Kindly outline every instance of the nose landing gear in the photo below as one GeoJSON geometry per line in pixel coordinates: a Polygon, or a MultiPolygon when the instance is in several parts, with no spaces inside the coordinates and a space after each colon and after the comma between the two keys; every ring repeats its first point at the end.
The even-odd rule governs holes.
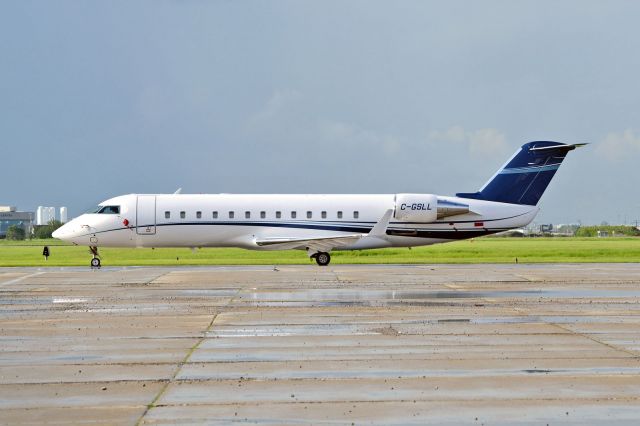
{"type": "Polygon", "coordinates": [[[90,263],[92,269],[95,268],[99,269],[101,267],[101,263],[98,252],[98,247],[96,246],[89,246],[90,252],[93,256],[90,263]]]}

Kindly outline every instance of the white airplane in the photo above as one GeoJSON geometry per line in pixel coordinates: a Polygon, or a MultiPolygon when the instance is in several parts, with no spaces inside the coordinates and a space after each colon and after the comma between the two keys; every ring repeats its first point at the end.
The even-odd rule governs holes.
{"type": "Polygon", "coordinates": [[[225,194],[132,194],[115,197],[102,202],[94,211],[77,217],[54,232],[54,238],[89,247],[92,254],[91,267],[100,267],[98,247],[238,247],[255,250],[303,250],[321,266],[329,264],[331,250],[354,250],[393,247],[412,247],[479,237],[525,226],[531,222],[539,211],[538,202],[568,152],[586,144],[563,144],[555,142],[539,141],[524,144],[505,165],[477,192],[445,196],[403,193],[382,195],[318,195],[267,194],[249,195],[225,194]]]}

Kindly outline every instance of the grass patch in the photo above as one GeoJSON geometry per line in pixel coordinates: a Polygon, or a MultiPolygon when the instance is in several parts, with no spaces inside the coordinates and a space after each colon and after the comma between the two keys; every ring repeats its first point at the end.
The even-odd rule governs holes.
{"type": "MultiPolygon", "coordinates": [[[[427,264],[514,263],[516,258],[522,263],[553,263],[640,262],[640,238],[484,238],[410,249],[402,248],[340,252],[332,252],[332,264],[382,264],[389,263],[412,264],[427,264]]],[[[312,263],[304,251],[277,251],[265,252],[228,248],[206,248],[197,250],[168,248],[154,249],[118,248],[100,248],[103,266],[123,266],[146,265],[152,266],[199,265],[241,265],[306,264],[312,263]]],[[[57,240],[27,240],[22,242],[0,241],[0,266],[88,266],[91,257],[87,247],[71,246],[57,240]],[[42,248],[45,244],[50,247],[51,255],[46,262],[42,255],[42,248]]]]}

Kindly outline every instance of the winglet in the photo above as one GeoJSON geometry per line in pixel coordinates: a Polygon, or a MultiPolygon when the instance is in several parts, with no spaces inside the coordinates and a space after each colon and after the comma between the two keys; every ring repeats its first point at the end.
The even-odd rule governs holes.
{"type": "Polygon", "coordinates": [[[182,188],[178,188],[174,193],[175,194],[181,194],[182,192],[182,188]]]}
{"type": "Polygon", "coordinates": [[[382,237],[386,236],[386,231],[393,213],[393,209],[388,209],[379,221],[376,223],[367,236],[372,237],[382,237]]]}

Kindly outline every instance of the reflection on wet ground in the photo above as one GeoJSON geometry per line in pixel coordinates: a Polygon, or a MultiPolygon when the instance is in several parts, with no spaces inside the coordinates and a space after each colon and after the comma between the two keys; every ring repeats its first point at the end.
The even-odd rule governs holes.
{"type": "Polygon", "coordinates": [[[625,290],[597,289],[572,288],[568,289],[507,290],[503,291],[468,291],[463,289],[451,291],[415,290],[390,290],[362,289],[358,290],[344,289],[324,289],[300,290],[293,292],[251,292],[247,294],[239,294],[237,299],[242,300],[270,301],[275,300],[283,302],[294,301],[310,301],[314,302],[333,301],[342,301],[355,302],[365,300],[421,300],[430,299],[511,298],[607,298],[640,298],[640,290],[631,289],[625,290]]]}
{"type": "Polygon", "coordinates": [[[640,423],[640,264],[618,265],[533,265],[395,266],[391,265],[319,267],[259,267],[107,268],[93,272],[79,268],[42,270],[16,269],[0,270],[0,423],[106,423],[111,424],[184,423],[351,424],[422,424],[426,423],[529,424],[566,423],[587,424],[640,423]]]}

